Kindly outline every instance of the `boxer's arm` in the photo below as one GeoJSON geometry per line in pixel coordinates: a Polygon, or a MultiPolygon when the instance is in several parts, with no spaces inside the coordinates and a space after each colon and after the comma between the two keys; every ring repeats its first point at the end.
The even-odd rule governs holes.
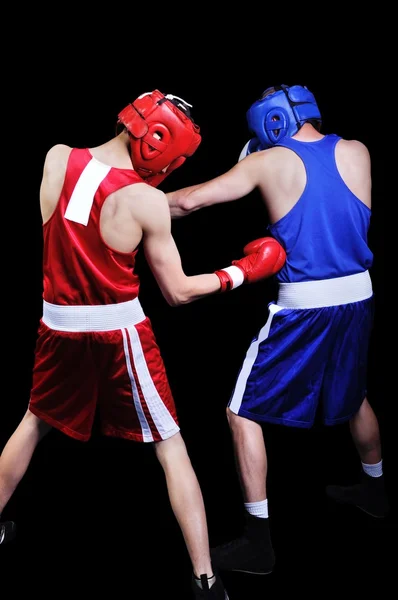
{"type": "Polygon", "coordinates": [[[169,208],[164,193],[158,190],[152,189],[152,194],[146,194],[143,204],[143,209],[140,213],[140,220],[143,232],[143,247],[148,264],[158,284],[163,295],[168,303],[173,306],[189,303],[202,297],[220,291],[221,285],[219,277],[215,273],[202,274],[188,277],[184,272],[180,255],[171,232],[171,221],[169,208]]]}
{"type": "Polygon", "coordinates": [[[179,218],[187,215],[199,209],[216,204],[237,200],[246,196],[258,186],[260,169],[263,167],[263,162],[264,158],[255,153],[250,155],[244,160],[239,162],[228,171],[221,175],[215,178],[203,183],[187,187],[171,192],[166,193],[172,218],[179,218]]]}
{"type": "Polygon", "coordinates": [[[139,203],[139,221],[142,228],[144,252],[152,272],[167,302],[173,306],[189,303],[210,294],[229,291],[235,289],[244,283],[253,283],[272,276],[282,268],[286,258],[285,251],[276,239],[268,237],[258,239],[251,242],[245,246],[244,251],[245,256],[241,259],[232,261],[231,265],[210,273],[191,276],[187,276],[182,267],[181,258],[171,233],[171,218],[168,203],[164,193],[153,188],[147,188],[152,191],[145,193],[144,202],[139,203]]]}

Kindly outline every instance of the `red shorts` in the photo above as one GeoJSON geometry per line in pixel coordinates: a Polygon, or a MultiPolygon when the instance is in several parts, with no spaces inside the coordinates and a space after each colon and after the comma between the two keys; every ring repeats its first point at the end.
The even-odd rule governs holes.
{"type": "Polygon", "coordinates": [[[137,300],[117,305],[78,307],[61,306],[44,303],[44,313],[40,323],[36,345],[32,387],[29,408],[39,418],[70,436],[81,441],[87,441],[90,437],[95,414],[98,409],[102,432],[107,435],[143,442],[161,441],[177,433],[179,429],[175,406],[160,351],[155,339],[150,320],[146,318],[137,300]]]}

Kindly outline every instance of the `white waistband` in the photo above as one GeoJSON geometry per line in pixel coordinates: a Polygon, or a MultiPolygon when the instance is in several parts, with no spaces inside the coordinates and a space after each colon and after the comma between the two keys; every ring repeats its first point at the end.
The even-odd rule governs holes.
{"type": "Polygon", "coordinates": [[[145,315],[138,299],[116,304],[100,305],[56,305],[43,301],[43,315],[42,320],[48,327],[55,330],[77,332],[102,331],[108,331],[130,327],[144,320],[145,315]]]}
{"type": "Polygon", "coordinates": [[[346,304],[361,301],[370,298],[373,293],[371,280],[369,272],[367,271],[358,274],[325,280],[293,283],[279,283],[277,305],[286,308],[316,308],[346,304]]]}

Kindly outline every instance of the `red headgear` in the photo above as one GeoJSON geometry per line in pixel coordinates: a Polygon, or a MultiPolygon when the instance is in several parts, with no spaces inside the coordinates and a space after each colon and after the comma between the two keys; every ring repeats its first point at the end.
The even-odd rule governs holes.
{"type": "Polygon", "coordinates": [[[143,94],[121,111],[118,116],[118,120],[125,126],[130,135],[131,156],[134,168],[141,177],[152,186],[156,186],[175,169],[183,164],[187,157],[192,155],[196,150],[201,142],[200,129],[193,121],[189,111],[190,105],[183,100],[169,94],[164,96],[158,89],[152,92],[143,94]]]}

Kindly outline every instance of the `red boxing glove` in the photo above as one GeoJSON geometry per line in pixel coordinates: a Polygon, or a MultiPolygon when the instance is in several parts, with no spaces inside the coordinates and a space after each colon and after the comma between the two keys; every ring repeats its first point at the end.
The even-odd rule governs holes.
{"type": "Polygon", "coordinates": [[[284,266],[286,259],[286,255],[285,251],[278,241],[271,237],[263,237],[255,240],[247,244],[244,248],[245,257],[239,260],[232,261],[232,265],[224,269],[216,271],[215,274],[219,277],[221,284],[221,292],[229,291],[245,283],[253,283],[269,277],[277,273],[284,266]]]}

